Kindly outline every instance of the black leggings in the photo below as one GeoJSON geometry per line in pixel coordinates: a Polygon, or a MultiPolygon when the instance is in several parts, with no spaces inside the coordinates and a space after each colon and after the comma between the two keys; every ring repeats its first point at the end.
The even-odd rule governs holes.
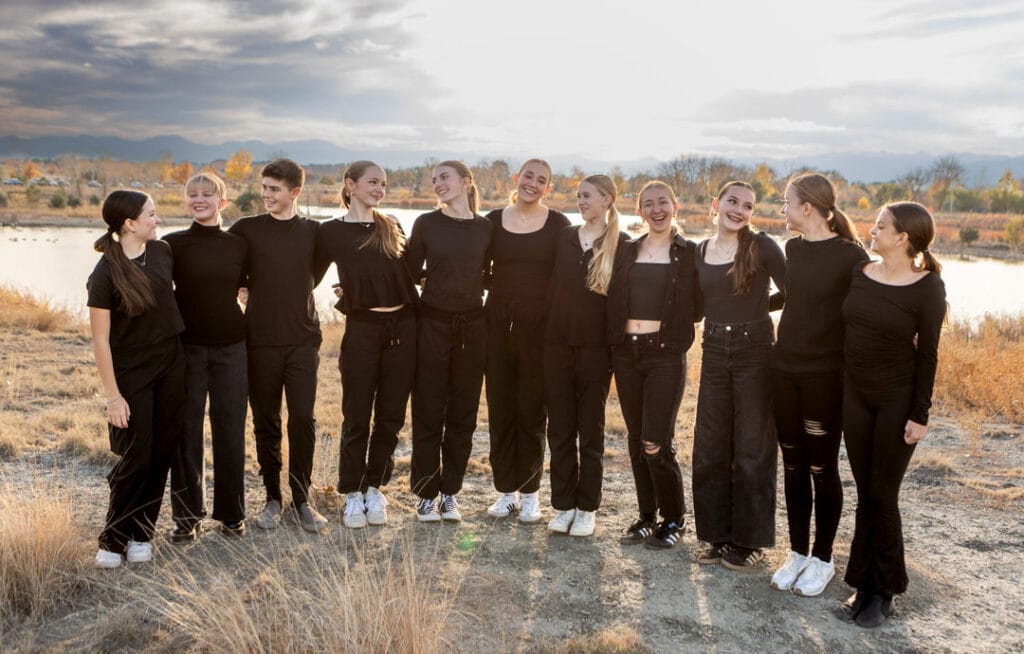
{"type": "Polygon", "coordinates": [[[901,520],[898,498],[901,482],[916,446],[907,444],[903,437],[906,423],[909,419],[913,388],[907,388],[884,391],[863,391],[848,384],[844,394],[843,419],[846,447],[858,494],[855,531],[845,578],[846,582],[859,590],[882,594],[897,594],[906,591],[908,581],[905,563],[901,520]]]}
{"type": "Polygon", "coordinates": [[[771,370],[775,421],[784,464],[785,496],[791,549],[803,555],[810,553],[826,563],[832,559],[832,548],[843,506],[843,491],[838,472],[838,452],[841,440],[842,376],[838,371],[812,374],[794,374],[771,370]],[[810,526],[812,505],[815,513],[815,546],[810,551],[810,526]]]}

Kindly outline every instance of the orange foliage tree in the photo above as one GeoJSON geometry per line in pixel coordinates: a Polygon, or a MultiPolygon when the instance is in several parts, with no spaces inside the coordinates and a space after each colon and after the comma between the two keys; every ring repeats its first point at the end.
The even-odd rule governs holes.
{"type": "Polygon", "coordinates": [[[225,165],[225,177],[230,181],[238,183],[244,181],[250,177],[252,169],[253,156],[251,152],[243,149],[236,152],[230,156],[225,165]]]}
{"type": "Polygon", "coordinates": [[[183,184],[193,175],[193,168],[190,162],[186,161],[183,161],[169,170],[169,178],[173,181],[179,184],[183,184]]]}

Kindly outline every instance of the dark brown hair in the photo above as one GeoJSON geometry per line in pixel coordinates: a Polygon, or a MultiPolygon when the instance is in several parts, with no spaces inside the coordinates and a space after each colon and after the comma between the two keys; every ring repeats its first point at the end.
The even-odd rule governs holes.
{"type": "Polygon", "coordinates": [[[442,167],[449,167],[455,170],[461,178],[470,180],[470,186],[467,192],[468,205],[471,212],[475,214],[477,212],[479,204],[479,191],[472,171],[464,162],[456,160],[445,160],[434,165],[433,170],[442,167]]]}
{"type": "Polygon", "coordinates": [[[792,178],[788,184],[793,188],[801,202],[808,203],[827,219],[829,229],[840,237],[864,247],[850,218],[836,207],[837,193],[834,184],[826,177],[817,173],[805,173],[792,178]]]}
{"type": "Polygon", "coordinates": [[[263,167],[260,173],[261,177],[269,177],[285,182],[290,190],[304,186],[305,174],[304,169],[295,162],[286,158],[280,158],[270,162],[263,167]]]}
{"type": "MultiPolygon", "coordinates": [[[[758,247],[754,237],[756,230],[748,223],[738,233],[738,243],[732,266],[729,271],[733,276],[734,295],[744,295],[749,293],[759,265],[759,256],[758,247]]],[[[756,198],[756,192],[751,184],[743,181],[733,180],[725,183],[721,188],[717,196],[717,200],[721,200],[731,187],[740,187],[750,190],[756,198]]]]}
{"type": "Polygon", "coordinates": [[[102,206],[102,217],[107,226],[107,232],[94,242],[94,249],[98,252],[102,253],[109,266],[114,287],[120,297],[122,310],[130,317],[138,316],[155,307],[156,303],[149,281],[144,272],[127,258],[119,240],[127,219],[138,219],[150,197],[145,193],[129,190],[115,190],[108,195],[102,206]],[[118,239],[113,238],[116,233],[118,239]]]}
{"type": "MultiPolygon", "coordinates": [[[[376,246],[383,255],[393,258],[400,258],[403,252],[406,240],[396,221],[390,218],[375,208],[371,208],[375,226],[372,234],[360,245],[360,249],[370,246],[376,246]]],[[[371,167],[383,168],[374,162],[367,160],[360,160],[349,165],[344,172],[343,179],[351,179],[356,183],[371,167]]],[[[345,208],[349,208],[351,204],[351,194],[344,184],[341,191],[341,202],[345,208]]]]}
{"type": "Polygon", "coordinates": [[[893,227],[897,233],[906,233],[908,238],[908,248],[907,253],[912,259],[919,270],[927,270],[941,277],[942,266],[929,250],[935,235],[935,223],[932,215],[927,208],[917,202],[907,201],[886,203],[882,209],[889,211],[893,219],[893,227]],[[918,255],[922,257],[920,265],[916,264],[918,255]]]}

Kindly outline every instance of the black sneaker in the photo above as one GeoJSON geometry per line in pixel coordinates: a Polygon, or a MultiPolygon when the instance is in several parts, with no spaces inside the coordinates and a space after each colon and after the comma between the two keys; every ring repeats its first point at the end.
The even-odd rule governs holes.
{"type": "Polygon", "coordinates": [[[857,625],[864,628],[875,628],[879,626],[894,613],[895,609],[892,597],[886,598],[880,595],[872,594],[865,602],[863,607],[854,620],[857,625]]]}
{"type": "Polygon", "coordinates": [[[844,602],[835,610],[835,615],[845,622],[853,622],[864,607],[867,601],[870,597],[870,593],[866,591],[857,590],[844,602]]]}
{"type": "Polygon", "coordinates": [[[732,570],[741,571],[748,571],[764,560],[764,553],[762,549],[756,548],[748,548],[736,545],[730,545],[723,555],[721,562],[723,566],[732,570]]]}
{"type": "Polygon", "coordinates": [[[729,543],[713,543],[699,553],[697,560],[698,564],[705,565],[715,565],[720,563],[729,547],[729,543]]]}
{"type": "Polygon", "coordinates": [[[221,523],[220,530],[223,535],[231,537],[240,537],[244,535],[246,530],[246,525],[243,519],[232,523],[221,523]]]}
{"type": "Polygon", "coordinates": [[[620,538],[620,542],[624,544],[638,544],[644,542],[655,530],[657,525],[654,521],[642,518],[640,518],[633,523],[626,531],[624,535],[620,538]]]}
{"type": "Polygon", "coordinates": [[[169,537],[172,542],[180,543],[187,542],[192,542],[196,540],[198,535],[198,523],[180,522],[169,532],[169,537]]]}
{"type": "Polygon", "coordinates": [[[668,549],[673,547],[682,538],[686,528],[685,522],[680,522],[664,520],[658,524],[657,529],[644,541],[645,547],[652,549],[668,549]]]}

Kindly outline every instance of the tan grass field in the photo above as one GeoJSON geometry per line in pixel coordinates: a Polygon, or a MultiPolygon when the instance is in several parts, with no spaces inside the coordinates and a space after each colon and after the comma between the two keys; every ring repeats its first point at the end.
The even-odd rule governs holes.
{"type": "MultiPolygon", "coordinates": [[[[619,545],[618,532],[632,520],[635,502],[622,421],[614,394],[609,399],[604,497],[596,535],[588,540],[548,535],[544,526],[488,518],[486,508],[493,498],[487,454],[487,414],[483,403],[463,500],[465,521],[458,525],[417,525],[408,484],[409,428],[401,433],[387,527],[349,531],[341,525],[341,503],[335,491],[340,404],[337,360],[343,324],[324,325],[317,411],[320,435],[314,472],[315,498],[332,523],[328,534],[314,537],[289,526],[265,533],[252,526],[243,539],[227,541],[212,527],[194,544],[179,547],[161,537],[170,526],[167,506],[162,511],[154,562],[113,571],[97,571],[90,566],[108,497],[104,476],[110,464],[102,405],[86,327],[22,294],[1,291],[0,306],[0,651],[293,652],[492,652],[831,651],[1012,651],[1024,648],[1021,620],[1024,531],[1019,516],[1024,504],[1024,317],[951,325],[944,332],[931,433],[913,459],[902,497],[911,587],[900,603],[900,615],[873,632],[836,621],[830,610],[850,592],[838,577],[820,598],[800,598],[770,589],[767,576],[786,557],[786,521],[780,481],[776,518],[778,546],[768,552],[766,565],[748,574],[696,565],[697,543],[691,533],[671,552],[656,552],[619,545]]],[[[689,380],[677,432],[678,456],[688,477],[700,347],[689,354],[689,380]]],[[[840,456],[847,499],[836,547],[837,570],[845,568],[856,498],[844,453],[840,456]]],[[[263,503],[250,439],[246,481],[250,515],[263,503]]],[[[551,517],[546,478],[541,490],[546,520],[551,517]]]]}

